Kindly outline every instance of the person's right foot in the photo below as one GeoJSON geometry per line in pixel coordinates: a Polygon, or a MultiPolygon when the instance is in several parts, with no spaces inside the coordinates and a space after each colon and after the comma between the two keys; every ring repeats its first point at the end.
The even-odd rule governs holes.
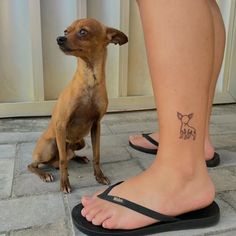
{"type": "MultiPolygon", "coordinates": [[[[123,198],[153,210],[169,216],[174,216],[194,210],[203,208],[212,203],[215,193],[214,187],[206,171],[201,164],[194,174],[185,169],[184,171],[178,170],[178,167],[173,169],[167,166],[167,167],[161,162],[153,165],[149,169],[117,186],[111,190],[110,194],[118,198],[123,198]]],[[[93,197],[82,197],[82,203],[84,207],[81,214],[89,221],[96,225],[102,225],[102,227],[109,229],[133,229],[149,225],[157,222],[155,220],[124,207],[101,199],[95,196],[93,197]]]]}

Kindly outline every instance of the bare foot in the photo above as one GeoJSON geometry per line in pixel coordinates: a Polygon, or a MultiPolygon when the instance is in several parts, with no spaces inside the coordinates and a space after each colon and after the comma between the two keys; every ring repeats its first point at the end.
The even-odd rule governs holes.
{"type": "MultiPolygon", "coordinates": [[[[140,134],[136,134],[138,135],[133,135],[129,136],[129,140],[132,144],[143,147],[150,149],[155,149],[158,147],[150,142],[140,134]]],[[[159,133],[157,132],[153,132],[155,133],[151,133],[149,136],[153,139],[158,142],[159,140],[159,133]]]]}
{"type": "MultiPolygon", "coordinates": [[[[137,146],[143,147],[149,149],[157,149],[157,146],[153,144],[150,142],[140,134],[136,134],[138,135],[130,135],[129,137],[129,141],[133,144],[137,146]]],[[[215,150],[212,144],[209,140],[209,137],[205,142],[205,160],[209,160],[213,158],[215,150]]],[[[149,136],[156,141],[159,142],[159,134],[158,132],[154,132],[149,135],[149,136]]]]}
{"type": "MultiPolygon", "coordinates": [[[[195,171],[190,174],[184,171],[177,171],[159,163],[157,163],[147,170],[137,176],[130,179],[115,187],[109,194],[110,195],[121,197],[153,210],[169,216],[176,216],[183,213],[206,207],[213,201],[215,194],[215,190],[203,163],[195,171]]],[[[153,219],[119,205],[102,200],[95,195],[92,197],[82,197],[82,203],[84,207],[81,213],[87,220],[92,222],[95,225],[101,225],[105,228],[112,229],[133,229],[149,225],[154,223],[157,221],[153,219]]]]}

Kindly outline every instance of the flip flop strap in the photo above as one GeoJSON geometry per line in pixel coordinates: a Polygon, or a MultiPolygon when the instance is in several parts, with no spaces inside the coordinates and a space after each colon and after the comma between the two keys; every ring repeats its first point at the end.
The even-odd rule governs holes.
{"type": "Polygon", "coordinates": [[[149,142],[158,147],[159,145],[160,144],[149,135],[152,133],[143,133],[142,136],[149,141],[149,142]]]}
{"type": "Polygon", "coordinates": [[[120,182],[119,182],[109,187],[102,193],[98,195],[99,198],[113,203],[117,204],[135,211],[139,213],[152,218],[159,221],[164,222],[169,222],[178,221],[178,218],[173,217],[162,214],[145,207],[130,201],[116,196],[108,195],[109,192],[116,186],[123,182],[124,181],[120,182]]]}

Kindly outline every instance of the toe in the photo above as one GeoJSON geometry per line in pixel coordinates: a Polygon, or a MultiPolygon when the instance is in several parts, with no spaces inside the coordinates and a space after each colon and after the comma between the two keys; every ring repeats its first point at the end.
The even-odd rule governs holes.
{"type": "Polygon", "coordinates": [[[103,205],[97,201],[93,199],[91,199],[90,204],[87,205],[83,208],[81,212],[82,216],[86,217],[87,219],[87,214],[89,218],[93,217],[95,214],[103,208],[103,205]]]}
{"type": "Polygon", "coordinates": [[[87,206],[91,201],[93,199],[89,196],[84,196],[81,198],[81,202],[83,206],[87,206]]]}
{"type": "Polygon", "coordinates": [[[93,206],[93,207],[89,209],[85,209],[84,212],[82,209],[82,214],[87,220],[91,222],[99,213],[99,212],[103,211],[102,206],[100,205],[97,205],[93,206]]]}
{"type": "Polygon", "coordinates": [[[110,229],[116,229],[117,227],[117,226],[113,218],[114,217],[109,217],[111,218],[107,218],[107,219],[103,221],[102,226],[103,228],[110,229]]]}
{"type": "Polygon", "coordinates": [[[92,220],[92,224],[99,226],[97,225],[102,225],[104,221],[105,221],[111,217],[112,215],[107,209],[104,209],[100,210],[92,220]]]}

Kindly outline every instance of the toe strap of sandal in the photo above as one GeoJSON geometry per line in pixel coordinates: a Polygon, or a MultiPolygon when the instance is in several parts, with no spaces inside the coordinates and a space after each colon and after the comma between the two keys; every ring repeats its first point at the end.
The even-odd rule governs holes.
{"type": "Polygon", "coordinates": [[[158,147],[159,145],[160,144],[149,135],[152,133],[143,133],[142,136],[147,140],[154,145],[158,147]]]}
{"type": "Polygon", "coordinates": [[[124,181],[120,182],[119,182],[109,187],[102,193],[98,195],[99,198],[105,200],[122,206],[135,211],[139,213],[154,219],[159,221],[162,222],[171,222],[178,221],[179,219],[174,217],[165,215],[135,203],[123,198],[116,196],[108,195],[111,190],[116,186],[122,183],[124,181]]]}

